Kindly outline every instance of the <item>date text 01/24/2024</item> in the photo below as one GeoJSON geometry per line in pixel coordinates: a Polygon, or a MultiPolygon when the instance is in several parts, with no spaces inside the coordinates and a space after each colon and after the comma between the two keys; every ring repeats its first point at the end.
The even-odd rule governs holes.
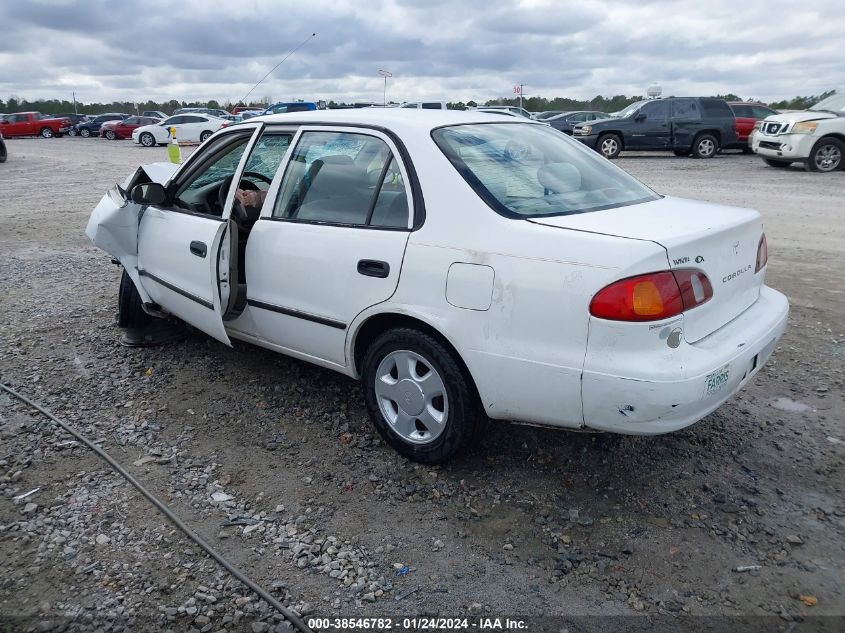
{"type": "Polygon", "coordinates": [[[441,618],[412,617],[403,619],[383,618],[309,618],[308,626],[316,630],[370,630],[374,631],[395,630],[421,631],[430,630],[519,630],[527,628],[527,623],[523,620],[518,619],[486,617],[478,618],[441,618]]]}

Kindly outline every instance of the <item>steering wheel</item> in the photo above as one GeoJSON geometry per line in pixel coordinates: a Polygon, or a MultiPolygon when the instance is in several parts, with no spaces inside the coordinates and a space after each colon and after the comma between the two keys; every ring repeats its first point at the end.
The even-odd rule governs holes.
{"type": "MultiPolygon", "coordinates": [[[[252,182],[243,178],[249,176],[263,181],[270,185],[273,180],[262,174],[257,172],[244,172],[243,177],[239,184],[239,188],[246,190],[258,190],[259,188],[252,182]]],[[[240,224],[251,220],[250,215],[240,201],[235,197],[233,201],[232,218],[240,224]]],[[[221,183],[218,190],[218,204],[221,210],[221,216],[224,211],[226,199],[230,187],[234,178],[234,174],[225,178],[221,183]]]]}

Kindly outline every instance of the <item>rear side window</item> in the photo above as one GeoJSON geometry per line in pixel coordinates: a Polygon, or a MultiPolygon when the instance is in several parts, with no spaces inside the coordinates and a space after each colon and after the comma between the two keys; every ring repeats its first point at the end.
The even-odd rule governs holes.
{"type": "Polygon", "coordinates": [[[440,103],[434,102],[432,103],[423,103],[422,105],[422,109],[438,109],[436,110],[442,109],[440,103]]]}
{"type": "Polygon", "coordinates": [[[749,118],[753,117],[752,110],[750,106],[742,105],[732,105],[730,106],[736,117],[741,118],[749,118]]]}
{"type": "Polygon", "coordinates": [[[336,132],[305,132],[300,139],[288,164],[281,186],[281,191],[272,217],[299,221],[386,228],[407,228],[409,217],[408,197],[401,171],[388,146],[379,138],[363,134],[336,132]]]}
{"type": "Polygon", "coordinates": [[[705,116],[714,117],[727,117],[732,118],[735,116],[726,101],[719,99],[700,99],[705,116]]]}
{"type": "Polygon", "coordinates": [[[701,116],[697,102],[692,99],[677,99],[672,102],[672,116],[674,119],[695,120],[700,120],[701,116]]]}

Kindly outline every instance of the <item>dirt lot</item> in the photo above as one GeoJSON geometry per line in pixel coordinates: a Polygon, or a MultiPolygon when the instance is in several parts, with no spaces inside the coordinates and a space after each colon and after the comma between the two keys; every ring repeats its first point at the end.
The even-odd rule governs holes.
{"type": "MultiPolygon", "coordinates": [[[[845,173],[823,175],[767,168],[757,157],[731,154],[705,162],[665,155],[627,155],[617,163],[662,193],[757,208],[766,218],[770,257],[768,281],[791,300],[790,326],[776,353],[754,383],[712,415],[684,432],[653,438],[598,436],[495,423],[475,452],[442,468],[421,467],[399,457],[373,435],[357,384],[339,375],[241,343],[231,350],[201,334],[164,349],[127,349],[117,344],[116,299],[119,271],[82,233],[89,213],[106,189],[142,163],[165,160],[165,148],[143,149],[126,142],[67,138],[8,140],[9,161],[0,170],[0,377],[98,441],[212,544],[300,613],[334,617],[439,615],[470,617],[559,616],[531,624],[553,630],[618,630],[686,616],[719,616],[689,620],[698,631],[709,621],[728,631],[741,615],[770,631],[845,628],[845,401],[845,291],[842,287],[845,173]]],[[[0,392],[0,630],[249,630],[287,630],[265,604],[234,581],[93,455],[27,408],[0,392]]]]}

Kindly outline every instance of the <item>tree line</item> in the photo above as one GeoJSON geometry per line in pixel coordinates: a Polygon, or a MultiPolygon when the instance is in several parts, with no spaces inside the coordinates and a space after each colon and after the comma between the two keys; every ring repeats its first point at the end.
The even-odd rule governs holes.
{"type": "MultiPolygon", "coordinates": [[[[141,103],[125,101],[116,101],[109,103],[87,103],[53,99],[28,100],[14,95],[5,100],[0,99],[0,113],[27,111],[37,111],[46,114],[66,114],[76,112],[95,115],[110,112],[137,114],[149,110],[157,110],[169,114],[178,108],[191,107],[221,108],[229,111],[236,106],[266,107],[271,100],[268,96],[262,102],[254,101],[247,104],[241,102],[235,103],[212,100],[206,102],[169,100],[164,102],[148,101],[141,103]]],[[[581,100],[564,97],[523,97],[521,106],[532,112],[555,110],[563,111],[592,110],[607,112],[616,112],[646,97],[619,95],[608,97],[600,95],[588,100],[581,100]]],[[[818,95],[800,96],[767,104],[772,108],[780,110],[803,110],[836,92],[832,90],[818,95]]],[[[488,105],[519,105],[519,98],[498,98],[487,102],[488,105]]],[[[480,105],[473,101],[448,103],[450,108],[463,109],[480,105]]],[[[743,98],[733,94],[716,95],[728,101],[757,101],[752,98],[743,98]]],[[[327,105],[331,108],[354,107],[354,103],[329,101],[327,105]]]]}

